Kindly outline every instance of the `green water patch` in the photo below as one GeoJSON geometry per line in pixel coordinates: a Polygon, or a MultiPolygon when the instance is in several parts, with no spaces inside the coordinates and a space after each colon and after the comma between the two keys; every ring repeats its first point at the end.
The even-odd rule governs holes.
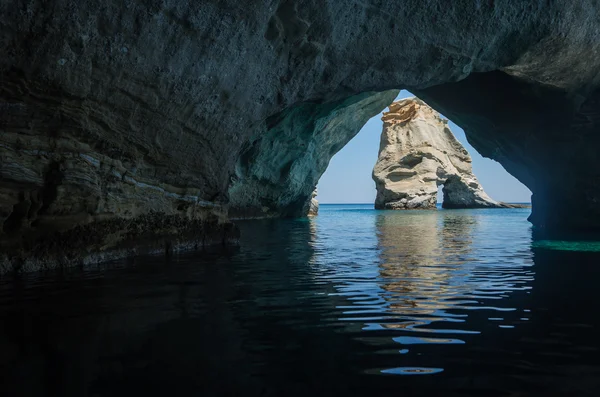
{"type": "Polygon", "coordinates": [[[549,250],[562,251],[594,252],[600,252],[600,241],[579,241],[557,240],[537,240],[532,243],[532,248],[537,248],[549,250]]]}

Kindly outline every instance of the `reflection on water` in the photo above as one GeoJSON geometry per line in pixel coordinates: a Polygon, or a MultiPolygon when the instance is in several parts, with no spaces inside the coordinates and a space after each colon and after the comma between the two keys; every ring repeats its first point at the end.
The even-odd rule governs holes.
{"type": "MultiPolygon", "coordinates": [[[[364,274],[370,270],[376,270],[378,275],[365,278],[348,278],[340,284],[337,276],[334,284],[352,304],[338,307],[345,310],[341,319],[356,323],[362,321],[363,331],[381,331],[368,333],[365,342],[383,351],[382,346],[401,349],[403,357],[395,357],[391,368],[380,367],[379,372],[386,374],[422,374],[443,372],[445,368],[440,366],[455,349],[445,351],[438,347],[435,355],[422,355],[431,348],[427,345],[466,345],[466,336],[481,334],[487,327],[512,328],[529,320],[526,313],[502,301],[517,293],[525,296],[531,288],[533,256],[530,250],[530,229],[523,221],[523,211],[510,214],[494,212],[481,213],[476,211],[400,212],[378,211],[374,217],[377,250],[369,257],[368,251],[363,251],[360,262],[364,266],[355,268],[355,275],[364,274]],[[486,316],[496,321],[487,325],[486,316]],[[421,348],[411,345],[426,345],[421,348]],[[494,241],[487,241],[492,235],[494,241]],[[385,330],[394,331],[388,335],[385,330]],[[432,366],[422,366],[426,362],[432,366]]],[[[330,266],[345,267],[345,259],[338,257],[333,245],[316,252],[317,262],[326,263],[330,266]]],[[[327,220],[317,232],[328,236],[331,223],[327,220]]],[[[329,238],[320,238],[322,244],[339,244],[329,238]]],[[[368,368],[368,372],[375,373],[377,368],[368,368]]]]}
{"type": "Polygon", "coordinates": [[[600,273],[600,252],[558,251],[532,243],[526,209],[419,212],[371,211],[368,207],[322,206],[320,215],[313,220],[248,222],[241,225],[244,238],[241,248],[229,253],[183,256],[170,259],[147,258],[81,271],[32,275],[0,281],[0,381],[4,396],[44,396],[221,395],[268,396],[489,395],[496,396],[533,395],[595,395],[600,385],[600,368],[596,286],[600,273]]]}
{"type": "MultiPolygon", "coordinates": [[[[479,330],[444,328],[457,323],[464,324],[467,314],[458,314],[456,310],[478,310],[482,309],[505,312],[516,309],[494,306],[494,301],[504,298],[511,292],[529,290],[527,282],[533,280],[533,273],[530,269],[532,261],[529,253],[525,252],[512,263],[510,258],[494,258],[490,261],[479,257],[480,252],[473,247],[474,237],[478,234],[486,234],[486,222],[479,223],[476,213],[449,212],[441,215],[431,212],[425,213],[391,214],[385,213],[378,215],[376,220],[379,241],[381,286],[387,293],[382,296],[388,301],[391,312],[405,316],[378,324],[370,324],[370,329],[380,325],[385,328],[403,329],[423,333],[479,333],[479,330]]],[[[431,339],[431,343],[461,343],[459,340],[431,339]]],[[[523,242],[528,243],[527,236],[523,236],[523,242]]],[[[512,249],[520,249],[513,245],[512,249]]]]}

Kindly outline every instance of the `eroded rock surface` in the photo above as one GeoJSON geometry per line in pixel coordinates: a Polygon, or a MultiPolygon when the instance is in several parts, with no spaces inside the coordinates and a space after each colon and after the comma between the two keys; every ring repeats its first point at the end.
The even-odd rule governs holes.
{"type": "Polygon", "coordinates": [[[373,178],[376,183],[377,194],[375,204],[375,209],[436,209],[438,186],[443,185],[443,208],[500,208],[505,206],[493,200],[486,194],[472,171],[471,158],[467,151],[453,135],[447,124],[447,120],[441,118],[439,114],[422,101],[414,97],[395,102],[389,106],[389,111],[383,114],[383,128],[378,159],[373,171],[373,178]]]}
{"type": "Polygon", "coordinates": [[[595,1],[549,2],[479,1],[475,2],[342,0],[316,1],[180,1],[5,0],[0,5],[0,176],[1,252],[15,252],[5,263],[18,263],[23,255],[9,247],[34,244],[35,239],[84,228],[101,231],[93,244],[81,244],[92,252],[103,252],[113,245],[104,236],[126,236],[130,230],[146,230],[145,217],[192,225],[213,218],[201,230],[224,224],[230,207],[232,216],[292,216],[302,213],[322,166],[346,140],[318,135],[338,134],[345,117],[338,107],[367,100],[384,102],[381,92],[406,87],[464,128],[469,139],[482,154],[497,160],[534,191],[533,223],[543,228],[600,228],[600,184],[597,149],[600,145],[599,34],[600,15],[595,1]],[[311,142],[336,141],[331,152],[310,149],[311,142]],[[279,151],[284,142],[274,135],[280,133],[295,148],[279,151]]]}
{"type": "Polygon", "coordinates": [[[309,206],[308,215],[310,216],[314,216],[318,215],[319,207],[319,203],[317,199],[316,200],[317,193],[317,189],[315,189],[312,194],[309,206]]]}
{"type": "Polygon", "coordinates": [[[343,101],[326,104],[304,104],[293,108],[267,121],[270,128],[254,138],[243,151],[238,161],[229,191],[229,215],[238,218],[261,217],[295,217],[304,216],[308,213],[310,198],[321,176],[325,171],[332,157],[352,139],[369,119],[383,110],[398,94],[398,90],[390,90],[379,93],[366,93],[351,97],[343,101]]]}

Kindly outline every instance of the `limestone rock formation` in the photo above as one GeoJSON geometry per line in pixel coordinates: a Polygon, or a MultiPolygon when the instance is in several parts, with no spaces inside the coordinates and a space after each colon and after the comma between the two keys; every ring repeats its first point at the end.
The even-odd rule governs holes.
{"type": "Polygon", "coordinates": [[[600,145],[599,34],[600,15],[595,1],[541,2],[476,1],[472,2],[363,0],[183,1],[4,0],[0,5],[0,183],[0,247],[9,266],[21,266],[23,254],[38,246],[37,258],[74,256],[64,263],[72,264],[82,260],[79,251],[99,254],[124,243],[135,245],[148,229],[180,239],[179,226],[203,230],[200,241],[222,240],[220,229],[233,216],[294,216],[301,214],[321,169],[361,123],[387,105],[384,91],[406,87],[464,128],[475,149],[499,162],[534,192],[532,222],[542,228],[600,229],[600,190],[597,149],[600,145]],[[359,102],[372,106],[344,128],[359,102]],[[52,244],[41,248],[40,241],[61,241],[62,249],[52,244]],[[328,149],[311,148],[332,141],[328,149]]]}
{"type": "Polygon", "coordinates": [[[447,120],[441,118],[439,114],[418,98],[409,98],[392,103],[382,117],[383,127],[378,160],[373,171],[373,178],[376,183],[377,194],[375,204],[375,209],[436,209],[438,186],[443,185],[443,208],[499,208],[504,206],[491,199],[484,191],[472,171],[471,158],[466,150],[454,136],[447,125],[447,120]]]}
{"type": "Polygon", "coordinates": [[[316,198],[317,194],[317,190],[316,187],[312,194],[309,206],[308,215],[310,216],[314,216],[318,215],[319,207],[319,203],[317,199],[316,198]]]}

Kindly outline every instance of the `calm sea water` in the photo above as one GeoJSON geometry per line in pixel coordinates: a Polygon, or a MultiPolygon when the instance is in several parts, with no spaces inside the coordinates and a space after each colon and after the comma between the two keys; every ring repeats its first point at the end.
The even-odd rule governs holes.
{"type": "Polygon", "coordinates": [[[88,269],[74,269],[58,273],[36,274],[0,280],[0,394],[8,396],[408,396],[595,396],[600,395],[600,322],[599,315],[600,248],[597,242],[533,241],[527,209],[414,211],[375,211],[364,205],[321,205],[320,216],[309,220],[281,220],[241,222],[242,246],[227,253],[141,258],[88,269]]]}

